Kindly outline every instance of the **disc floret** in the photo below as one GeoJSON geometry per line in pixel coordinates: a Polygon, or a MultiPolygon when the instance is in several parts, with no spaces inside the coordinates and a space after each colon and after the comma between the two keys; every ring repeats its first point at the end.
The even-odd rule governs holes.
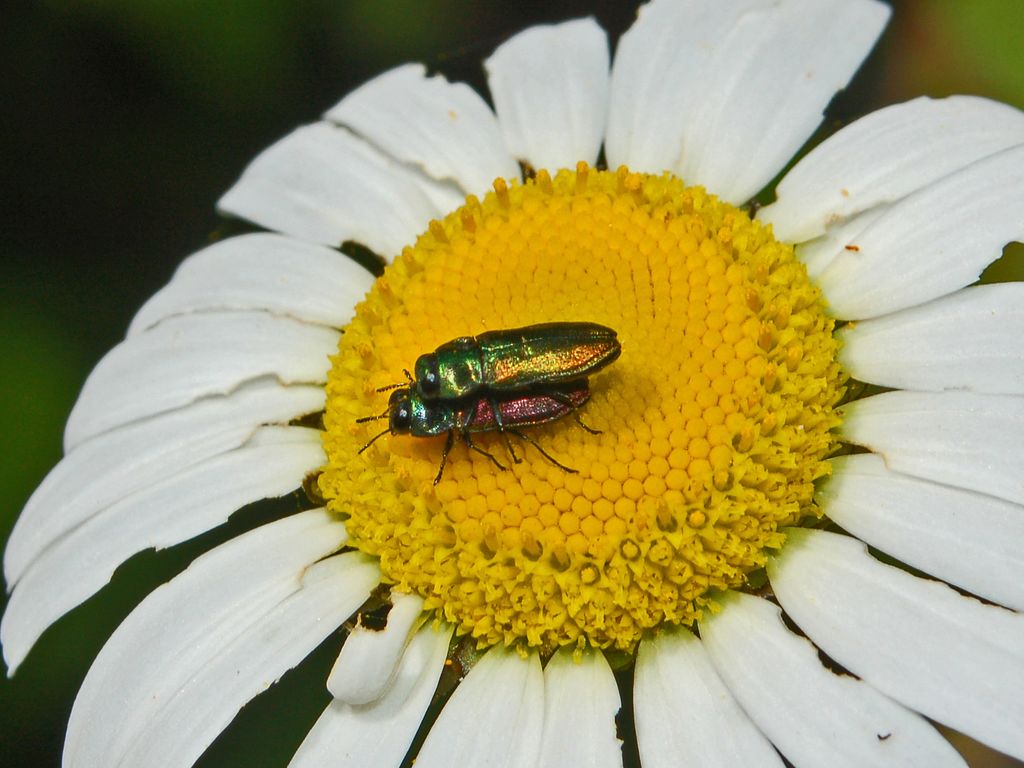
{"type": "MultiPolygon", "coordinates": [[[[714,590],[740,587],[784,539],[778,529],[821,514],[813,500],[813,482],[827,473],[843,386],[832,322],[792,250],[744,212],[672,177],[597,170],[582,164],[551,177],[545,170],[523,184],[497,181],[494,190],[436,222],[387,269],[346,328],[329,378],[325,445],[329,460],[319,484],[332,509],[345,518],[352,545],[379,558],[384,579],[397,590],[418,593],[432,609],[483,645],[502,643],[551,648],[572,644],[632,650],[643,634],[664,624],[692,624],[712,602],[714,590]],[[385,437],[360,456],[368,432],[356,419],[382,410],[379,388],[389,385],[422,354],[455,337],[552,321],[592,321],[617,330],[623,351],[616,364],[593,377],[584,416],[602,434],[594,435],[567,420],[536,427],[530,435],[577,473],[567,473],[524,446],[524,461],[501,472],[481,455],[455,449],[440,484],[432,485],[443,440],[385,437]]],[[[495,434],[474,438],[491,452],[505,449],[495,434]]]]}

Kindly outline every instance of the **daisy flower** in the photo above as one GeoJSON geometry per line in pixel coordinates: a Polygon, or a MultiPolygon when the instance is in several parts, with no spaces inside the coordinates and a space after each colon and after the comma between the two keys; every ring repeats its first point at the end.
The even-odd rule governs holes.
{"type": "MultiPolygon", "coordinates": [[[[218,545],[144,600],[112,635],[86,676],[66,730],[64,766],[191,766],[244,705],[344,626],[344,643],[326,684],[333,698],[295,753],[291,766],[622,766],[624,741],[645,766],[963,765],[931,720],[1024,759],[1024,456],[1017,443],[1024,429],[1024,295],[1019,284],[971,285],[1008,242],[1024,238],[1024,113],[978,97],[920,98],[880,110],[836,132],[790,168],[761,209],[744,206],[775,179],[821,123],[823,110],[863,62],[887,21],[889,7],[873,0],[652,0],[610,56],[606,33],[590,18],[525,30],[484,61],[493,108],[475,91],[409,64],[378,76],[259,155],[220,201],[220,210],[269,231],[228,238],[190,256],[90,375],[66,426],[65,455],[27,503],[3,559],[11,597],[0,631],[6,663],[13,672],[48,625],[102,588],[120,563],[143,549],[169,547],[217,526],[243,505],[306,487],[311,507],[218,545]],[[585,430],[566,417],[530,427],[513,463],[495,428],[473,434],[477,452],[456,440],[439,475],[445,438],[408,435],[388,393],[420,356],[455,338],[543,323],[594,322],[617,331],[621,357],[583,381],[585,430]],[[338,249],[356,243],[387,263],[376,277],[338,249]],[[390,430],[365,417],[390,414],[390,430]]],[[[487,394],[457,402],[494,427],[487,394]]],[[[551,388],[525,396],[538,406],[551,388]]]]}

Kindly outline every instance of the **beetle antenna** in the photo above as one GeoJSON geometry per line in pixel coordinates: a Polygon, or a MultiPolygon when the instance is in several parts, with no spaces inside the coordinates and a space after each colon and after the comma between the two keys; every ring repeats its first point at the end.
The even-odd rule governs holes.
{"type": "Polygon", "coordinates": [[[374,390],[379,393],[396,389],[415,383],[415,380],[407,369],[403,369],[403,373],[405,374],[407,381],[405,382],[389,385],[374,390]]]}
{"type": "Polygon", "coordinates": [[[379,420],[388,417],[389,413],[389,409],[385,409],[382,413],[377,415],[359,418],[355,420],[355,423],[363,423],[375,420],[379,420]]]}
{"type": "Polygon", "coordinates": [[[361,454],[369,448],[372,444],[385,435],[390,433],[390,428],[386,429],[369,440],[356,454],[361,454]]]}

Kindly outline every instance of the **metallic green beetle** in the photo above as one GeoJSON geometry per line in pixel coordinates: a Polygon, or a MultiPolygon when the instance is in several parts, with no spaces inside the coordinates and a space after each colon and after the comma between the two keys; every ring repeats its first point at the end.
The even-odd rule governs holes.
{"type": "MultiPolygon", "coordinates": [[[[507,469],[494,455],[476,445],[471,438],[472,433],[497,431],[503,435],[513,462],[520,462],[506,436],[512,434],[536,447],[541,454],[555,465],[570,473],[577,472],[553,458],[532,438],[519,430],[556,420],[576,411],[590,398],[590,392],[586,379],[548,386],[538,391],[450,401],[431,401],[423,399],[412,384],[396,390],[391,394],[387,411],[379,416],[361,418],[359,423],[387,417],[389,425],[387,429],[373,437],[358,453],[362,452],[383,435],[407,434],[418,437],[431,437],[448,433],[439,470],[434,480],[435,486],[440,480],[456,435],[471,449],[486,456],[501,470],[507,469]]],[[[577,420],[584,429],[595,432],[584,424],[577,415],[577,420]]]]}
{"type": "Polygon", "coordinates": [[[583,378],[599,370],[617,359],[621,352],[621,345],[613,329],[591,322],[553,322],[513,329],[490,331],[474,337],[460,337],[439,346],[434,352],[422,355],[415,362],[415,377],[411,382],[423,400],[451,400],[485,394],[501,394],[519,392],[583,378]]]}

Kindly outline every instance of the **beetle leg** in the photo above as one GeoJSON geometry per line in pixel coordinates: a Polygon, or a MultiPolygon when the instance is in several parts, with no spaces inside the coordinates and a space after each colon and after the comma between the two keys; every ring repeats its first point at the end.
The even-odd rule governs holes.
{"type": "Polygon", "coordinates": [[[498,429],[504,441],[509,454],[514,464],[519,464],[523,462],[516,454],[503,422],[498,403],[491,399],[490,404],[498,429]]]}
{"type": "Polygon", "coordinates": [[[554,465],[567,472],[573,474],[577,474],[578,470],[564,465],[552,456],[534,439],[521,431],[509,428],[507,432],[511,433],[534,446],[542,455],[554,465]]]}
{"type": "Polygon", "coordinates": [[[598,435],[603,434],[603,431],[592,428],[583,421],[581,416],[577,413],[574,413],[575,420],[579,426],[589,433],[594,435],[598,435]]]}
{"type": "Polygon", "coordinates": [[[578,425],[591,434],[598,435],[603,431],[592,428],[584,422],[578,412],[578,406],[567,396],[562,393],[556,391],[547,393],[549,397],[570,407],[572,410],[574,418],[578,425]]]}
{"type": "Polygon", "coordinates": [[[518,457],[514,450],[512,443],[505,429],[502,427],[501,433],[508,451],[514,463],[518,464],[522,463],[522,459],[518,457]]]}
{"type": "Polygon", "coordinates": [[[441,479],[447,460],[450,451],[454,443],[454,430],[449,430],[447,434],[445,445],[443,449],[441,463],[437,474],[433,482],[433,485],[437,485],[441,479]]]}
{"type": "MultiPolygon", "coordinates": [[[[474,411],[472,406],[464,410],[460,410],[457,414],[457,420],[460,425],[460,436],[469,448],[481,454],[486,456],[502,471],[508,470],[494,455],[478,446],[471,440],[469,428],[473,418],[474,411]]],[[[497,415],[497,404],[492,401],[489,401],[498,422],[499,430],[504,431],[504,427],[500,420],[500,416],[497,415]]],[[[517,458],[516,463],[520,463],[517,458]]],[[[513,453],[513,458],[516,458],[513,453]]]]}
{"type": "Polygon", "coordinates": [[[503,471],[507,471],[508,468],[499,461],[493,454],[478,446],[473,442],[468,431],[462,432],[462,437],[468,448],[469,448],[487,457],[497,467],[503,471]]]}

